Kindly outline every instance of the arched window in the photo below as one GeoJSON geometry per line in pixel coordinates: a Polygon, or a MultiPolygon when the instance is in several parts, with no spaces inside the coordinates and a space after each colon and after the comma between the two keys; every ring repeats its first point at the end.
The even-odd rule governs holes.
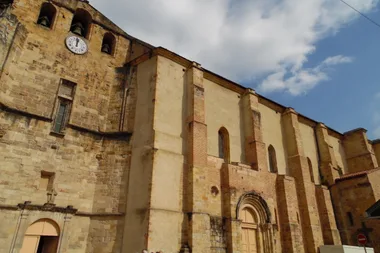
{"type": "Polygon", "coordinates": [[[227,161],[227,164],[230,160],[230,155],[229,140],[229,136],[228,132],[226,128],[222,127],[218,132],[218,140],[219,154],[219,158],[223,158],[226,163],[227,161]]]}
{"type": "Polygon", "coordinates": [[[37,25],[38,24],[51,29],[55,20],[56,14],[56,9],[53,4],[46,2],[44,3],[43,3],[41,7],[39,16],[37,21],[37,25]]]}
{"type": "Polygon", "coordinates": [[[82,9],[77,9],[73,18],[72,23],[70,29],[70,31],[80,36],[84,37],[88,39],[89,37],[92,20],[92,18],[90,14],[86,11],[82,9]]]}
{"type": "Polygon", "coordinates": [[[106,53],[112,55],[114,54],[116,42],[116,38],[115,37],[112,33],[108,32],[104,35],[104,37],[103,38],[101,52],[106,53]]]}
{"type": "Polygon", "coordinates": [[[42,219],[35,222],[29,226],[25,233],[23,244],[20,253],[29,252],[33,249],[35,250],[31,252],[50,252],[53,253],[57,252],[58,245],[59,241],[60,229],[57,223],[52,220],[48,219],[42,219]]]}
{"type": "Polygon", "coordinates": [[[310,175],[311,181],[312,182],[314,183],[315,181],[314,182],[314,177],[312,163],[309,157],[307,158],[310,175]]]}
{"type": "Polygon", "coordinates": [[[277,164],[276,153],[274,148],[271,144],[268,148],[269,165],[270,172],[275,173],[277,173],[278,169],[277,168],[277,164]]]}

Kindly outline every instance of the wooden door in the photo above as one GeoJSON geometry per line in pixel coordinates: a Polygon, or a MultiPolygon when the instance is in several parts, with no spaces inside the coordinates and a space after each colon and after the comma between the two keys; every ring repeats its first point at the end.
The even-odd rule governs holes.
{"type": "Polygon", "coordinates": [[[242,253],[249,253],[249,249],[248,234],[248,229],[244,229],[243,227],[242,232],[242,253]]]}
{"type": "Polygon", "coordinates": [[[22,247],[20,251],[20,253],[36,253],[38,248],[40,237],[41,236],[28,236],[28,235],[24,237],[24,239],[22,247]]]}
{"type": "Polygon", "coordinates": [[[254,229],[247,229],[248,231],[249,250],[249,253],[257,253],[257,239],[256,230],[254,229]]]}
{"type": "Polygon", "coordinates": [[[257,253],[257,234],[256,229],[246,228],[242,228],[242,253],[257,253]]]}

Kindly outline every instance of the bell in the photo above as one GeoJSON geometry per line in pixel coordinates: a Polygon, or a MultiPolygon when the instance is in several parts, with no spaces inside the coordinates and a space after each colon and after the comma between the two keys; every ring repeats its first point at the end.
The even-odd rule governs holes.
{"type": "Polygon", "coordinates": [[[102,45],[102,47],[101,52],[105,53],[110,54],[111,52],[109,44],[105,43],[102,45]]]}
{"type": "Polygon", "coordinates": [[[80,36],[83,36],[84,28],[82,24],[78,22],[74,24],[71,27],[71,31],[76,34],[80,36]]]}
{"type": "Polygon", "coordinates": [[[37,22],[39,24],[46,27],[50,27],[50,21],[48,17],[47,16],[43,16],[39,18],[37,22]]]}

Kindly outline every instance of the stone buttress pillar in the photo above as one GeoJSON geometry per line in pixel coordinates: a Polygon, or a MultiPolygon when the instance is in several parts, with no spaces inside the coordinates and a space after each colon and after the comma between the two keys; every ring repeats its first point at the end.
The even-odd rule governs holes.
{"type": "Polygon", "coordinates": [[[308,164],[307,159],[304,154],[302,141],[299,128],[298,115],[291,107],[285,110],[282,116],[282,121],[285,133],[288,157],[288,164],[291,176],[295,178],[296,187],[298,200],[298,204],[300,212],[300,220],[301,224],[305,250],[305,252],[310,253],[318,252],[318,247],[323,244],[323,238],[319,218],[316,198],[315,193],[315,185],[310,179],[310,172],[308,168],[308,164]]]}
{"type": "Polygon", "coordinates": [[[278,175],[276,183],[276,189],[278,212],[282,251],[289,253],[304,253],[302,229],[297,218],[299,214],[297,193],[296,189],[295,180],[291,177],[283,175],[278,175]]]}
{"type": "Polygon", "coordinates": [[[266,149],[265,144],[263,141],[261,125],[261,113],[259,112],[258,105],[259,105],[258,96],[253,90],[247,88],[247,90],[242,97],[242,101],[241,102],[244,122],[245,140],[245,152],[246,162],[251,165],[254,170],[261,170],[268,171],[267,164],[266,149]]]}
{"type": "Polygon", "coordinates": [[[337,163],[335,157],[333,148],[329,142],[329,136],[327,127],[320,123],[316,127],[316,134],[320,157],[320,166],[321,180],[321,184],[330,186],[335,183],[335,179],[339,177],[339,172],[337,168],[337,163]]]}
{"type": "Polygon", "coordinates": [[[353,173],[363,171],[374,169],[378,167],[378,163],[373,150],[372,146],[369,142],[366,134],[367,130],[360,128],[355,130],[344,133],[344,139],[343,144],[346,155],[347,162],[348,168],[349,173],[353,173]]]}
{"type": "Polygon", "coordinates": [[[326,186],[320,185],[316,187],[316,192],[318,207],[319,214],[321,222],[323,237],[325,245],[340,245],[341,241],[339,231],[337,228],[336,220],[333,207],[331,198],[330,191],[326,186]]]}
{"type": "Polygon", "coordinates": [[[205,123],[205,106],[203,80],[203,72],[198,64],[194,63],[187,71],[186,83],[187,87],[187,119],[188,133],[187,140],[188,144],[187,161],[187,182],[183,182],[188,184],[187,210],[188,220],[188,243],[193,253],[198,253],[209,252],[211,244],[210,235],[210,217],[206,212],[207,202],[202,199],[202,189],[205,182],[205,169],[207,166],[207,126],[205,123]]]}

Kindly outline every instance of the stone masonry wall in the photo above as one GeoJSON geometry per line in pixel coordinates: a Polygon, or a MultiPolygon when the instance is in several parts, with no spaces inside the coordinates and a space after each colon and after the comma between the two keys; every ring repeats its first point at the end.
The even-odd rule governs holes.
{"type": "MultiPolygon", "coordinates": [[[[115,86],[123,87],[125,71],[119,69],[125,62],[128,52],[129,40],[121,36],[116,36],[115,56],[105,54],[100,51],[103,36],[107,30],[95,23],[91,24],[90,36],[88,42],[89,51],[84,55],[75,55],[68,50],[65,45],[65,38],[68,36],[73,15],[73,11],[56,5],[57,15],[52,30],[36,24],[42,0],[26,1],[16,1],[13,12],[27,31],[26,38],[18,50],[22,51],[21,55],[15,51],[11,51],[4,65],[4,73],[0,78],[1,95],[0,93],[1,102],[7,106],[49,119],[53,118],[57,89],[62,77],[77,84],[76,86],[70,123],[77,126],[95,131],[118,131],[120,121],[116,115],[115,110],[120,112],[123,96],[113,95],[114,100],[118,98],[116,102],[110,103],[111,90],[114,94],[115,86]],[[111,117],[107,116],[109,112],[111,117]]],[[[87,9],[95,16],[93,9],[82,3],[82,8],[87,9]]]]}
{"type": "MultiPolygon", "coordinates": [[[[23,116],[10,112],[0,111],[0,166],[2,170],[0,177],[0,204],[14,206],[25,201],[32,201],[32,204],[42,205],[47,202],[47,189],[41,187],[41,171],[54,173],[54,181],[52,185],[57,192],[55,200],[55,205],[64,207],[71,205],[85,213],[121,213],[125,211],[126,201],[126,184],[128,180],[129,157],[130,152],[128,138],[124,137],[110,138],[95,135],[90,133],[80,132],[70,128],[64,137],[50,136],[50,122],[43,121],[23,116]]],[[[111,246],[117,243],[120,247],[122,233],[119,231],[123,225],[123,218],[104,217],[99,218],[76,217],[78,227],[85,226],[78,235],[84,248],[80,252],[94,252],[85,250],[87,240],[101,252],[115,252],[118,246],[111,250],[111,246]],[[105,234],[97,232],[104,230],[109,231],[105,234]]],[[[10,222],[9,227],[3,225],[0,229],[1,239],[0,245],[8,245],[14,233],[15,222],[10,222]]],[[[12,211],[16,214],[0,211],[5,220],[9,215],[16,215],[17,211],[12,211]]],[[[21,248],[23,234],[20,234],[18,243],[21,248]]],[[[76,246],[69,246],[68,253],[72,251],[76,246]]]]}
{"type": "MultiPolygon", "coordinates": [[[[370,207],[375,201],[373,190],[366,175],[337,182],[331,189],[334,207],[336,215],[338,228],[341,234],[342,243],[346,245],[357,245],[356,237],[362,227],[362,221],[369,227],[369,225],[364,216],[366,209],[370,207]],[[352,224],[349,217],[349,216],[349,212],[352,216],[352,224]]],[[[367,245],[371,246],[373,242],[377,241],[373,235],[370,235],[371,242],[367,245]]]]}

